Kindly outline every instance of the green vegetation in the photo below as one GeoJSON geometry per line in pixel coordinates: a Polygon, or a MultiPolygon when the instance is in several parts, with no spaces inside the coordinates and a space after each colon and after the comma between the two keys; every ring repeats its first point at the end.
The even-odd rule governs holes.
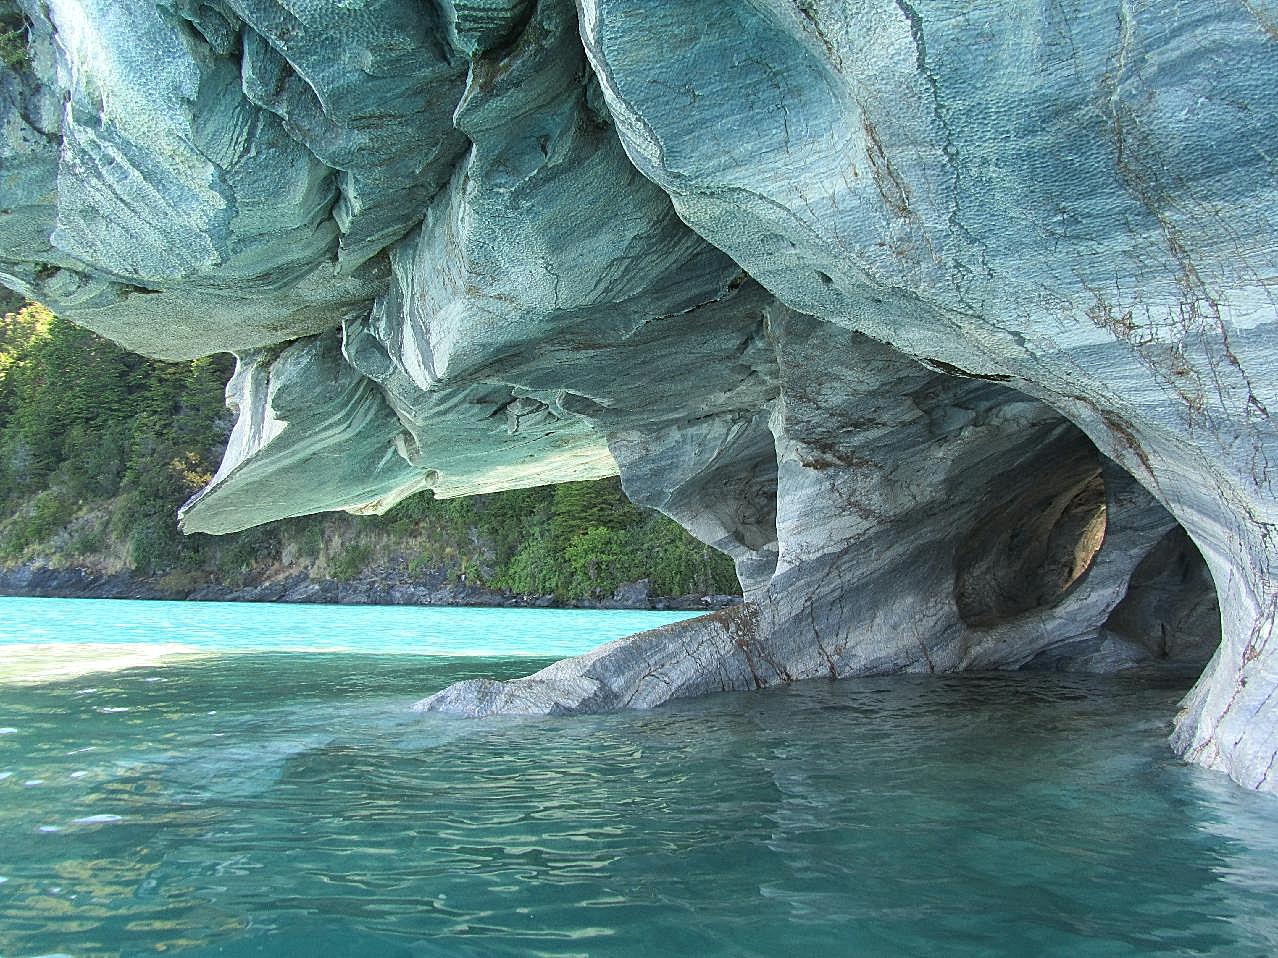
{"type": "Polygon", "coordinates": [[[520,594],[553,595],[562,600],[610,596],[620,584],[648,578],[652,594],[664,596],[740,592],[730,560],[686,534],[676,523],[657,513],[638,509],[626,500],[617,481],[610,479],[513,491],[464,499],[434,500],[429,494],[411,497],[381,518],[391,531],[427,544],[417,558],[416,567],[444,565],[469,582],[520,594]]]}
{"type": "Polygon", "coordinates": [[[26,66],[29,61],[29,54],[27,40],[27,24],[21,12],[11,0],[0,0],[0,62],[10,69],[18,70],[26,66]]]}
{"type": "Polygon", "coordinates": [[[42,306],[29,304],[0,320],[0,513],[9,517],[0,524],[0,559],[17,560],[33,549],[69,560],[111,546],[123,554],[123,566],[146,575],[201,567],[210,557],[209,537],[183,538],[174,526],[175,506],[207,482],[216,467],[230,423],[222,401],[223,385],[232,367],[227,356],[167,365],[142,359],[83,329],[59,319],[42,306]]]}
{"type": "Polygon", "coordinates": [[[180,535],[174,517],[180,504],[209,480],[221,455],[231,424],[222,395],[233,361],[223,355],[175,365],[145,359],[60,319],[38,304],[27,304],[0,319],[0,561],[83,567],[106,572],[129,571],[190,589],[213,582],[237,587],[253,579],[299,571],[340,581],[390,574],[420,578],[434,575],[455,582],[571,600],[609,597],[620,584],[648,577],[655,596],[738,592],[730,562],[660,515],[631,506],[614,480],[565,484],[464,499],[437,500],[428,492],[411,497],[380,518],[331,515],[286,520],[230,536],[180,535]]]}

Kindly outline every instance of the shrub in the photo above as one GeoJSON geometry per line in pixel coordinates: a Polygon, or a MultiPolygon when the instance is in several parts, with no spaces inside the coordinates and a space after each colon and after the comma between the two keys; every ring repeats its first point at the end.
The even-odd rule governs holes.
{"type": "Polygon", "coordinates": [[[693,538],[674,522],[663,516],[654,516],[635,545],[635,550],[650,557],[650,580],[653,593],[660,595],[714,594],[740,594],[740,588],[732,559],[693,538]]]}
{"type": "Polygon", "coordinates": [[[127,540],[129,565],[135,572],[145,575],[161,574],[170,571],[177,565],[180,555],[176,537],[170,530],[171,521],[152,515],[145,515],[130,526],[127,540]]]}
{"type": "Polygon", "coordinates": [[[558,587],[558,565],[554,558],[545,529],[541,527],[534,527],[494,579],[494,584],[517,594],[530,595],[541,595],[555,593],[558,587]]]}
{"type": "Polygon", "coordinates": [[[290,520],[284,526],[289,532],[298,556],[311,560],[318,559],[323,549],[324,543],[323,517],[305,517],[300,519],[290,520]]]}
{"type": "Polygon", "coordinates": [[[4,553],[10,557],[17,557],[29,547],[47,541],[63,528],[74,514],[76,508],[52,490],[45,490],[40,493],[11,521],[4,543],[4,553]]]}
{"type": "Polygon", "coordinates": [[[332,578],[339,581],[348,581],[354,578],[366,568],[372,556],[371,548],[367,545],[362,543],[356,543],[346,547],[343,551],[330,561],[330,573],[332,578]]]}
{"type": "Polygon", "coordinates": [[[239,577],[250,571],[258,558],[258,551],[252,537],[242,536],[228,537],[224,544],[219,543],[217,569],[220,574],[226,577],[239,577]]]}
{"type": "Polygon", "coordinates": [[[82,557],[95,555],[102,552],[106,545],[106,537],[101,529],[96,528],[81,532],[72,537],[67,547],[68,555],[75,557],[82,557]]]}
{"type": "Polygon", "coordinates": [[[0,3],[0,60],[7,68],[17,71],[22,69],[30,63],[27,29],[20,15],[14,9],[6,9],[11,5],[0,3]]]}

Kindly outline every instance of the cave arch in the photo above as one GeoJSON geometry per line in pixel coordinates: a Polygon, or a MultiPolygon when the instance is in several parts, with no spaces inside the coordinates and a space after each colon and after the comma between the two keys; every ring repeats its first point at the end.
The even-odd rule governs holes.
{"type": "Polygon", "coordinates": [[[1146,647],[1153,659],[1198,668],[1205,667],[1219,645],[1221,637],[1220,605],[1214,581],[1200,552],[1183,528],[1176,526],[1160,539],[1132,573],[1125,596],[1111,613],[1104,626],[1106,632],[1146,647]]]}
{"type": "Polygon", "coordinates": [[[1020,469],[1018,475],[1005,477],[1010,487],[982,514],[955,552],[955,603],[964,625],[990,628],[1060,601],[1086,577],[1102,544],[1107,525],[1107,504],[1099,454],[1078,430],[1068,429],[1053,439],[1037,458],[1040,468],[1020,469]]]}

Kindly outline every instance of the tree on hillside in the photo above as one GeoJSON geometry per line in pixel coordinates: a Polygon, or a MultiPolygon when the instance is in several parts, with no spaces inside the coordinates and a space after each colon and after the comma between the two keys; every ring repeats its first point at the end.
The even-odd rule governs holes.
{"type": "Polygon", "coordinates": [[[223,355],[182,363],[165,363],[137,356],[30,303],[0,318],[0,555],[13,561],[39,547],[60,557],[74,540],[127,557],[130,567],[141,574],[242,576],[255,565],[282,561],[285,538],[292,543],[290,555],[310,557],[336,579],[352,578],[387,560],[401,542],[414,542],[409,569],[444,569],[451,576],[526,593],[553,593],[562,599],[609,596],[621,582],[647,577],[659,595],[733,589],[728,560],[691,539],[669,519],[629,504],[615,479],[518,490],[466,499],[435,500],[429,491],[409,498],[382,517],[325,517],[288,520],[227,537],[182,536],[175,515],[182,502],[209,481],[217,466],[232,424],[224,403],[224,386],[232,371],[232,358],[223,355]]]}

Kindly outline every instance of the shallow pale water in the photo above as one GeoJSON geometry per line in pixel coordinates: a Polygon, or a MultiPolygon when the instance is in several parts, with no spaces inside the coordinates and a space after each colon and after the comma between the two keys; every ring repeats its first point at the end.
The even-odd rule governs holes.
{"type": "Polygon", "coordinates": [[[300,605],[295,604],[0,598],[0,644],[81,641],[112,644],[145,642],[185,645],[192,651],[316,651],[500,656],[515,655],[567,656],[589,650],[600,642],[687,618],[696,613],[613,610],[374,606],[300,605]]]}
{"type": "Polygon", "coordinates": [[[35,681],[6,673],[0,688],[0,956],[137,954],[350,956],[495,955],[1266,955],[1278,953],[1278,800],[1236,789],[1220,776],[1182,765],[1164,742],[1184,677],[1095,678],[1030,675],[912,677],[809,683],[766,693],[716,696],[643,713],[571,718],[463,721],[408,712],[410,702],[463,676],[523,674],[549,660],[510,657],[542,635],[566,652],[673,617],[650,617],[637,626],[629,613],[232,606],[0,600],[0,662],[44,663],[94,650],[97,671],[35,681]],[[153,639],[187,651],[138,661],[102,651],[103,635],[129,649],[153,639]],[[413,615],[421,616],[422,648],[454,650],[465,634],[486,656],[412,656],[413,615]],[[305,655],[279,649],[345,649],[305,655]]]}

